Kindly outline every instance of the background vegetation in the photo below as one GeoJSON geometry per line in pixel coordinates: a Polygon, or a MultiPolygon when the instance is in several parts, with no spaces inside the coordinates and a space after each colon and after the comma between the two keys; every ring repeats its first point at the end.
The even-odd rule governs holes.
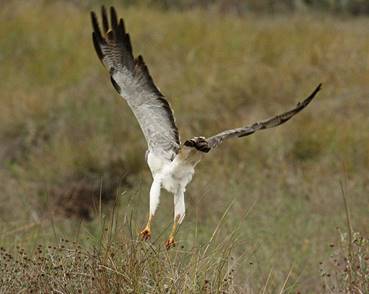
{"type": "Polygon", "coordinates": [[[194,135],[211,135],[221,130],[254,122],[289,108],[310,93],[319,82],[323,82],[323,90],[307,109],[283,127],[224,144],[199,165],[186,197],[187,215],[178,235],[179,246],[166,253],[163,244],[172,220],[172,197],[164,193],[154,225],[153,243],[146,244],[137,240],[137,233],[146,221],[151,177],[144,160],[145,144],[137,123],[124,101],[117,96],[92,47],[89,9],[99,9],[100,1],[13,1],[2,5],[0,33],[0,197],[1,293],[23,289],[96,292],[113,291],[185,292],[308,293],[344,291],[358,291],[368,278],[369,136],[369,64],[368,19],[361,17],[336,16],[308,10],[285,14],[227,13],[218,9],[220,2],[206,9],[195,7],[163,9],[152,3],[135,4],[115,2],[120,15],[124,16],[136,53],[142,53],[156,82],[171,102],[183,140],[194,135]],[[347,198],[352,230],[361,234],[348,232],[340,182],[347,198]]]}
{"type": "MultiPolygon", "coordinates": [[[[280,13],[310,12],[315,11],[338,15],[367,15],[369,12],[369,0],[121,0],[120,3],[126,6],[135,6],[138,4],[168,10],[186,10],[196,8],[202,8],[215,10],[221,13],[227,13],[242,15],[256,12],[269,14],[280,13]]],[[[108,2],[107,1],[95,0],[77,1],[79,0],[67,0],[73,4],[88,7],[108,2]]]]}

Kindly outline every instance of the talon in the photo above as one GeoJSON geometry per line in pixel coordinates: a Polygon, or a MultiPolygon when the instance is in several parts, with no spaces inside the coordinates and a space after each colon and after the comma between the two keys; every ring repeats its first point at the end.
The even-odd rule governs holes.
{"type": "Polygon", "coordinates": [[[166,249],[169,250],[171,248],[175,247],[176,245],[175,241],[173,237],[169,237],[169,238],[165,243],[166,249]]]}
{"type": "Polygon", "coordinates": [[[151,232],[150,228],[145,228],[144,230],[140,232],[141,239],[146,241],[150,239],[151,237],[151,232]]]}

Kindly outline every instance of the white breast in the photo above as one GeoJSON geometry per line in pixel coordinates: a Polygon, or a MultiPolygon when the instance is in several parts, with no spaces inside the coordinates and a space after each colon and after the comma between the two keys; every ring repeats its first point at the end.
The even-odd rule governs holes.
{"type": "Polygon", "coordinates": [[[181,160],[179,156],[176,156],[173,161],[170,161],[157,156],[149,151],[147,158],[147,162],[154,178],[159,177],[162,184],[164,188],[168,191],[172,193],[176,193],[180,187],[183,190],[185,190],[186,185],[191,181],[194,173],[194,166],[187,161],[181,160]]]}

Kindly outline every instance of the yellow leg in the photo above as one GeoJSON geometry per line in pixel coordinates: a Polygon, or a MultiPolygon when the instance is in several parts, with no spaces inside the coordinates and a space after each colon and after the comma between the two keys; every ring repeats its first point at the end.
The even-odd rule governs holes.
{"type": "Polygon", "coordinates": [[[148,221],[146,226],[140,233],[141,239],[144,240],[149,240],[151,237],[151,224],[153,216],[150,213],[149,216],[148,221]]]}
{"type": "Polygon", "coordinates": [[[173,247],[175,247],[175,241],[174,237],[176,233],[177,228],[179,221],[180,216],[178,214],[178,217],[177,215],[173,224],[171,232],[168,239],[165,243],[166,249],[168,250],[173,247]]]}

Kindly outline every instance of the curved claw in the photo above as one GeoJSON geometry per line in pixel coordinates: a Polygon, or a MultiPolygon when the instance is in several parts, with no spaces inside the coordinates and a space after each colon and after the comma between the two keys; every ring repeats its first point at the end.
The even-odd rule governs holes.
{"type": "Polygon", "coordinates": [[[172,248],[176,246],[176,243],[173,237],[169,237],[169,238],[165,243],[166,248],[168,251],[171,247],[172,248]]]}
{"type": "Polygon", "coordinates": [[[145,228],[144,230],[140,232],[141,239],[146,241],[150,239],[151,239],[151,230],[149,228],[145,228]]]}

